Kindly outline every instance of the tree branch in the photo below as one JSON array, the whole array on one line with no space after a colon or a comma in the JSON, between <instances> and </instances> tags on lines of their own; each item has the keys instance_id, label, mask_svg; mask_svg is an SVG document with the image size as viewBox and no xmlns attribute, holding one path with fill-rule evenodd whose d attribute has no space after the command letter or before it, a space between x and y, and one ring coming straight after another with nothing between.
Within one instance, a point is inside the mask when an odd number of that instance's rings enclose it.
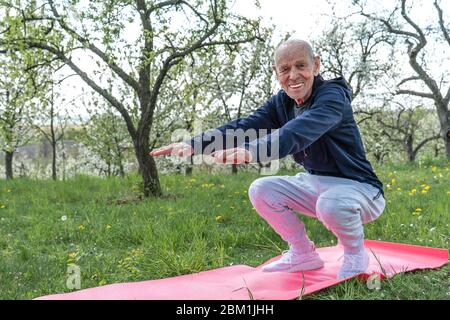
<instances>
[{"instance_id":1,"label":"tree branch","mask_svg":"<svg viewBox=\"0 0 450 320\"><path fill-rule=\"evenodd\" d=\"M419 92L411 90L406 90L400 89L396 91L396 94L404 94L417 96L425 98L433 99L434 100L435 98L433 94L429 93Z\"/></svg>"},{"instance_id":2,"label":"tree branch","mask_svg":"<svg viewBox=\"0 0 450 320\"><path fill-rule=\"evenodd\" d=\"M61 51L55 48L43 43L30 41L26 43L29 48L37 48L45 50L52 53L57 56L65 63L71 67L73 71L79 75L89 86L102 96L113 106L120 112L123 117L125 121L130 134L132 138L136 138L136 130L134 126L133 122L130 116L124 106L113 96L104 89L102 88L94 81L83 71L69 58Z\"/></svg>"},{"instance_id":3,"label":"tree branch","mask_svg":"<svg viewBox=\"0 0 450 320\"><path fill-rule=\"evenodd\" d=\"M57 11L53 3L53 0L49 0L52 12L62 28L67 32L72 35L81 43L87 46L87 48L99 57L103 61L125 82L129 85L135 90L138 91L139 87L138 83L132 76L127 73L121 68L104 52L94 45L87 39L78 34L78 33L67 25Z\"/></svg>"},{"instance_id":4,"label":"tree branch","mask_svg":"<svg viewBox=\"0 0 450 320\"><path fill-rule=\"evenodd\" d=\"M450 36L444 24L443 16L443 12L439 5L438 4L436 0L434 3L434 5L438 11L439 25L440 27L442 32L445 39L449 45L450 47Z\"/></svg>"},{"instance_id":5,"label":"tree branch","mask_svg":"<svg viewBox=\"0 0 450 320\"><path fill-rule=\"evenodd\" d=\"M441 137L439 134L431 137L429 137L420 142L413 150L414 154L418 154L417 153L424 145L430 141L435 140L437 140L441 138Z\"/></svg>"}]
</instances>

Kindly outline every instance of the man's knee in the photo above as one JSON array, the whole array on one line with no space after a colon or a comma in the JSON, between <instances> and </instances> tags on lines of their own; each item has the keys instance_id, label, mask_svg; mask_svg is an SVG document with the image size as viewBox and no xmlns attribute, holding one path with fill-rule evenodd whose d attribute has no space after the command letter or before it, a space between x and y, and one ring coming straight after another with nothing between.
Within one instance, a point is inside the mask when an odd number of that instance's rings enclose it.
<instances>
[{"instance_id":1,"label":"man's knee","mask_svg":"<svg viewBox=\"0 0 450 320\"><path fill-rule=\"evenodd\" d=\"M329 229L335 226L347 225L353 223L354 219L358 217L357 212L358 210L356 205L354 205L348 201L338 198L329 198L319 197L316 206L316 213L319 220Z\"/></svg>"},{"instance_id":2,"label":"man's knee","mask_svg":"<svg viewBox=\"0 0 450 320\"><path fill-rule=\"evenodd\" d=\"M264 177L256 179L251 185L250 185L248 193L251 202L254 203L259 199L266 199L266 200L272 196L276 192L277 178L278 177Z\"/></svg>"}]
</instances>

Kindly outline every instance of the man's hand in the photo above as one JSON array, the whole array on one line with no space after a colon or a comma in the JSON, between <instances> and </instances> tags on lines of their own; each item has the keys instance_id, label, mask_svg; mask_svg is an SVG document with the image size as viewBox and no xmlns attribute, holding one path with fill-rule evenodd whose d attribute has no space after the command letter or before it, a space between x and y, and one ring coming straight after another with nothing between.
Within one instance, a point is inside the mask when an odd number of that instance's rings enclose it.
<instances>
[{"instance_id":1,"label":"man's hand","mask_svg":"<svg viewBox=\"0 0 450 320\"><path fill-rule=\"evenodd\" d=\"M232 149L228 149L214 152L210 155L214 158L214 163L225 164L236 164L249 163L253 161L252 156L250 152L244 148L230 148Z\"/></svg>"},{"instance_id":2,"label":"man's hand","mask_svg":"<svg viewBox=\"0 0 450 320\"><path fill-rule=\"evenodd\" d=\"M193 148L190 145L183 142L178 142L180 143L173 143L167 146L165 146L152 150L149 155L151 156L172 155L176 155L182 157L184 157L191 156L194 152Z\"/></svg>"}]
</instances>

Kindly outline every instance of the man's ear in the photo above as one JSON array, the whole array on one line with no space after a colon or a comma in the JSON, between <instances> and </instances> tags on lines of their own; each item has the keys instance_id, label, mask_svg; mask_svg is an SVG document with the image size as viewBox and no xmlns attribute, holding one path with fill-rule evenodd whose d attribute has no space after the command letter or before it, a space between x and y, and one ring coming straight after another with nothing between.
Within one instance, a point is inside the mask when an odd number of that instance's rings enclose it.
<instances>
[{"instance_id":1,"label":"man's ear","mask_svg":"<svg viewBox=\"0 0 450 320\"><path fill-rule=\"evenodd\" d=\"M320 56L316 55L318 56L315 56L314 63L314 74L315 76L319 75L320 71L320 67L321 65L320 60Z\"/></svg>"},{"instance_id":2,"label":"man's ear","mask_svg":"<svg viewBox=\"0 0 450 320\"><path fill-rule=\"evenodd\" d=\"M276 66L274 65L272 65L272 69L277 76L278 76Z\"/></svg>"}]
</instances>

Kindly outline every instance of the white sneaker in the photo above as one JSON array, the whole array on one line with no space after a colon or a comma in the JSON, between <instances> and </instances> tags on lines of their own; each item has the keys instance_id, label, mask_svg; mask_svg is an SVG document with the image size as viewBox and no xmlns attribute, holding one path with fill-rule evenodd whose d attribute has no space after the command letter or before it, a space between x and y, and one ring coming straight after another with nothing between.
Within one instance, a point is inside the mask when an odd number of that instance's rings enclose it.
<instances>
[{"instance_id":1,"label":"white sneaker","mask_svg":"<svg viewBox=\"0 0 450 320\"><path fill-rule=\"evenodd\" d=\"M292 251L292 249L284 251L281 258L273 262L262 267L262 271L267 272L297 272L318 269L323 267L324 263L313 247L313 250L309 252L303 254L299 254Z\"/></svg>"},{"instance_id":2,"label":"white sneaker","mask_svg":"<svg viewBox=\"0 0 450 320\"><path fill-rule=\"evenodd\" d=\"M356 254L344 254L344 260L340 270L337 275L337 278L340 279L351 277L358 274L363 273L367 270L369 263L370 258L368 254L365 250L360 253Z\"/></svg>"}]
</instances>

